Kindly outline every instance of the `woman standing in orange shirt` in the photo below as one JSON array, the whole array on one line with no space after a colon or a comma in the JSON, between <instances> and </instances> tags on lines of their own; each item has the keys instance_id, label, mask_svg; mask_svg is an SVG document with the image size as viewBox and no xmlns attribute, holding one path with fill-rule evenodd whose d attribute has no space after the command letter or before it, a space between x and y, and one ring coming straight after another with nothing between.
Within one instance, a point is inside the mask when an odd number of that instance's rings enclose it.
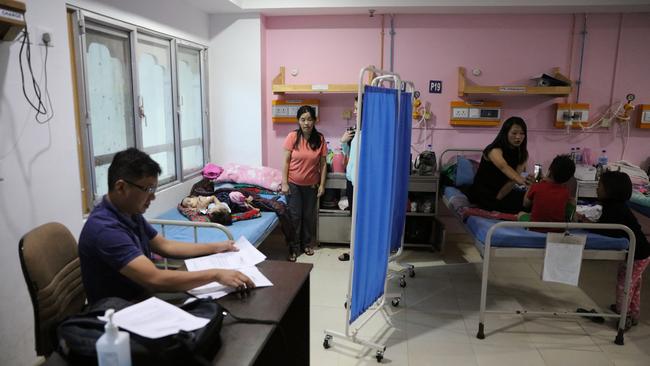
<instances>
[{"instance_id":1,"label":"woman standing in orange shirt","mask_svg":"<svg viewBox=\"0 0 650 366\"><path fill-rule=\"evenodd\" d=\"M298 128L287 135L283 145L285 152L282 186L282 192L288 195L288 206L295 230L295 241L290 244L288 260L294 262L301 251L310 256L314 254L312 244L314 240L316 225L316 206L317 198L323 195L326 176L327 172L326 163L327 148L322 134L315 129L316 118L316 112L313 107L305 105L299 108L297 114Z\"/></svg>"}]
</instances>

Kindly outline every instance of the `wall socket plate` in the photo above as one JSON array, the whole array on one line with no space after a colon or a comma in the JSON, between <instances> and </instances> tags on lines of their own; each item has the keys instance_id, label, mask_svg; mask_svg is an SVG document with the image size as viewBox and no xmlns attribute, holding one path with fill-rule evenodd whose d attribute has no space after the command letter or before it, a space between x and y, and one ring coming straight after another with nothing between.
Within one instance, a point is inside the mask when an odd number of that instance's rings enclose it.
<instances>
[{"instance_id":1,"label":"wall socket plate","mask_svg":"<svg viewBox=\"0 0 650 366\"><path fill-rule=\"evenodd\" d=\"M53 47L54 45L53 40L54 42L53 32L48 28L40 26L32 26L34 27L29 27L30 37L32 44L42 46L46 46L46 43L44 41L44 35L47 34L49 35L49 41L47 44L48 47Z\"/></svg>"},{"instance_id":2,"label":"wall socket plate","mask_svg":"<svg viewBox=\"0 0 650 366\"><path fill-rule=\"evenodd\" d=\"M469 108L452 108L452 118L468 118L469 116Z\"/></svg>"}]
</instances>

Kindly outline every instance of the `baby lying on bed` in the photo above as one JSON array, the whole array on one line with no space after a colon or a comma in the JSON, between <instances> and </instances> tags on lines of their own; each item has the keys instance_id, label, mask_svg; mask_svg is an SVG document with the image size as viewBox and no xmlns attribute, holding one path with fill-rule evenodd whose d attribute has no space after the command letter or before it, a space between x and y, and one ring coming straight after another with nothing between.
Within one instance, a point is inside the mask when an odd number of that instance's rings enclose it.
<instances>
[{"instance_id":1,"label":"baby lying on bed","mask_svg":"<svg viewBox=\"0 0 650 366\"><path fill-rule=\"evenodd\" d=\"M558 155L553 160L549 168L546 176L539 182L531 185L524 197L523 205L526 209L531 208L530 214L523 212L518 215L519 221L552 222L564 222L570 220L575 207L575 203L567 186L567 182L572 178L575 172L575 165L568 155ZM538 231L548 231L548 229L532 229Z\"/></svg>"},{"instance_id":2,"label":"baby lying on bed","mask_svg":"<svg viewBox=\"0 0 650 366\"><path fill-rule=\"evenodd\" d=\"M216 196L189 196L182 199L180 206L186 210L183 211L195 211L196 214L206 215L211 221L225 225L230 225L232 222L231 215L231 211L228 205L219 201Z\"/></svg>"}]
</instances>

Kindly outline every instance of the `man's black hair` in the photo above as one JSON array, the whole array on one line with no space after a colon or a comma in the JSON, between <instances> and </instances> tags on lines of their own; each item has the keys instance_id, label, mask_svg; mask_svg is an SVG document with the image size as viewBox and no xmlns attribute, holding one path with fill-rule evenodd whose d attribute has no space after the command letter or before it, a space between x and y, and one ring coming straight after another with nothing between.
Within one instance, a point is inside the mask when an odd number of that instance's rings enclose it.
<instances>
[{"instance_id":1,"label":"man's black hair","mask_svg":"<svg viewBox=\"0 0 650 366\"><path fill-rule=\"evenodd\" d=\"M571 158L567 155L557 155L553 160L549 168L552 177L555 182L561 184L567 182L574 174L576 169L575 164Z\"/></svg>"},{"instance_id":2,"label":"man's black hair","mask_svg":"<svg viewBox=\"0 0 650 366\"><path fill-rule=\"evenodd\" d=\"M118 179L124 179L133 182L145 177L156 177L161 174L161 169L158 163L152 159L149 155L135 148L130 148L116 153L108 170L108 190L112 191Z\"/></svg>"}]
</instances>

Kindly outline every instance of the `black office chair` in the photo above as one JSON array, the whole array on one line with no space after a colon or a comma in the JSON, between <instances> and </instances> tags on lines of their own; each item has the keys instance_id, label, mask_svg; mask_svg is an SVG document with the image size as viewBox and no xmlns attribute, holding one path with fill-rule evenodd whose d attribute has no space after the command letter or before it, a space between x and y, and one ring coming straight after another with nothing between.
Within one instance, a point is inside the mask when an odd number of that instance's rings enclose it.
<instances>
[{"instance_id":1,"label":"black office chair","mask_svg":"<svg viewBox=\"0 0 650 366\"><path fill-rule=\"evenodd\" d=\"M81 311L86 299L81 278L80 262L78 256L76 240L65 226L59 223L47 223L32 230L23 236L19 243L19 255L22 269L33 305L35 325L35 342L36 353L40 356L48 356L56 349L56 326L67 316Z\"/></svg>"}]
</instances>

